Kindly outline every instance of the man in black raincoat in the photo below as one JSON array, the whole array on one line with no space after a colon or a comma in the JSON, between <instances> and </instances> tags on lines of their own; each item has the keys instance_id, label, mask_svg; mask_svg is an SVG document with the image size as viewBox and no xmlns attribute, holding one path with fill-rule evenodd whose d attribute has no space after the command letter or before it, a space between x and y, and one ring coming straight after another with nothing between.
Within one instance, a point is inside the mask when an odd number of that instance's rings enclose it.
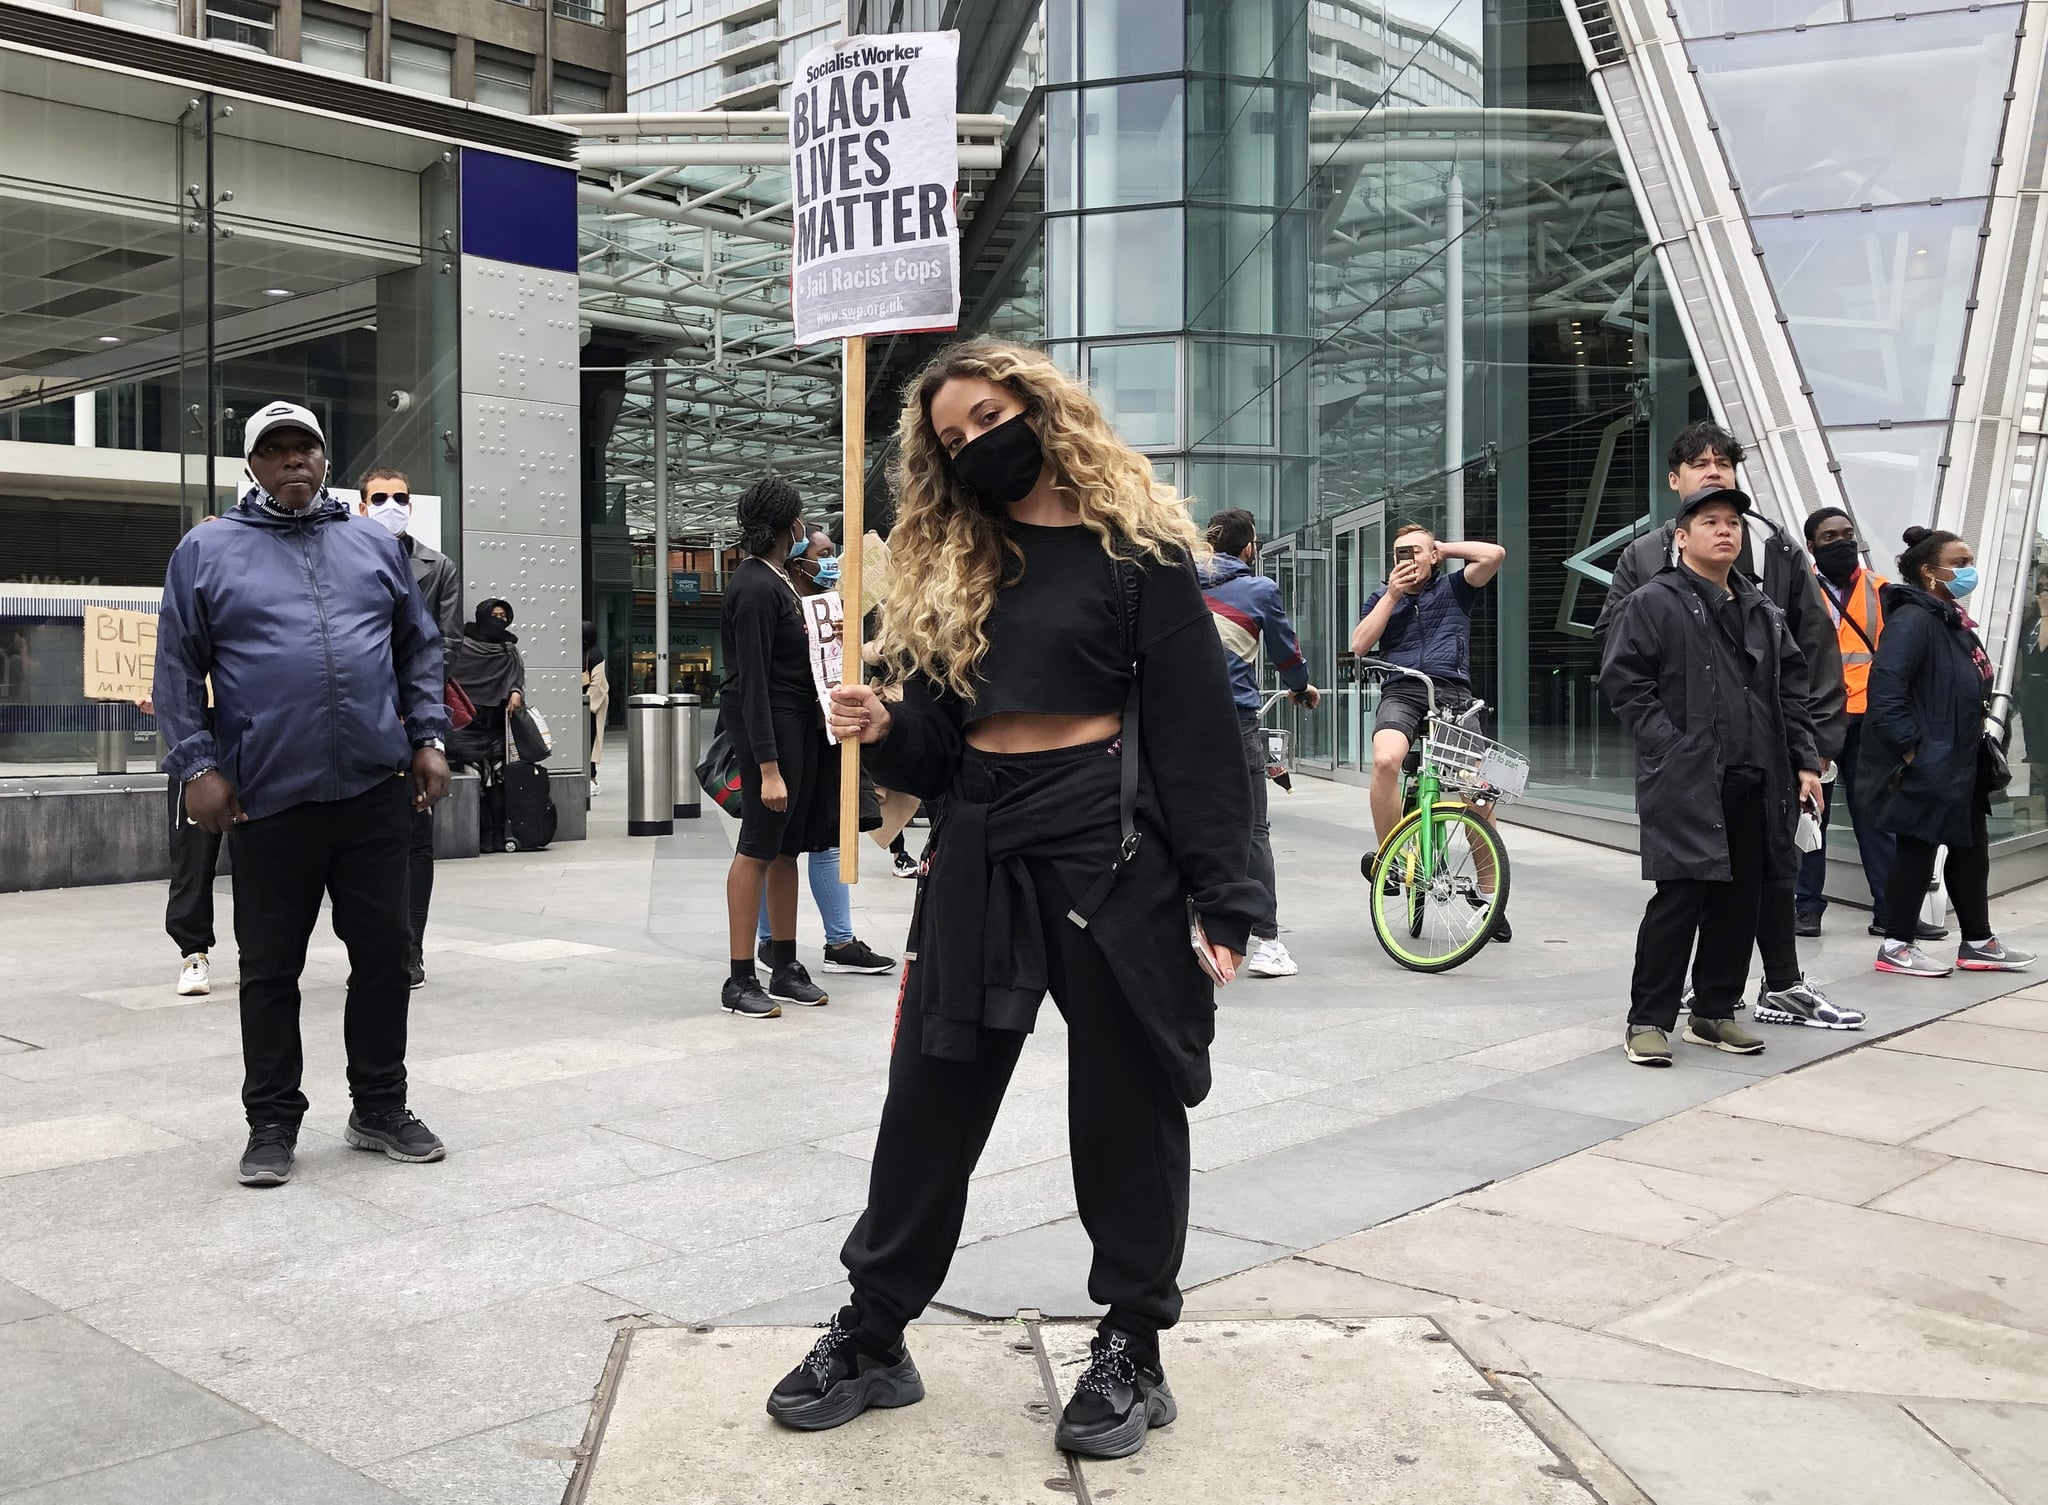
<instances>
[{"instance_id":1,"label":"man in black raincoat","mask_svg":"<svg viewBox=\"0 0 2048 1505\"><path fill-rule=\"evenodd\" d=\"M1668 1066L1687 964L1692 960L1695 999L1684 1037L1690 1042L1742 1054L1759 1053L1764 1044L1731 1019L1744 988L1764 887L1789 882L1797 867L1796 820L1801 803L1819 807L1820 782L1805 658L1780 612L1734 564L1742 552L1750 498L1728 487L1705 487L1685 497L1674 527L1679 556L1618 605L1604 639L1602 691L1637 746L1637 789L1643 877L1658 884L1640 926L1625 1047L1637 1064Z\"/></svg>"}]
</instances>

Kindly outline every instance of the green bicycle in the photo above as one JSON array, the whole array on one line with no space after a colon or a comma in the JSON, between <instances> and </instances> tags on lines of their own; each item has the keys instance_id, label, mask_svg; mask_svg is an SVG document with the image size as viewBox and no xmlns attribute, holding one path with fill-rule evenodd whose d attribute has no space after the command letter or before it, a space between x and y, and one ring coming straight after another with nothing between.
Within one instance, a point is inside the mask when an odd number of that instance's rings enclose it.
<instances>
[{"instance_id":1,"label":"green bicycle","mask_svg":"<svg viewBox=\"0 0 2048 1505\"><path fill-rule=\"evenodd\" d=\"M1372 664L1367 672L1402 675L1422 681L1428 698L1428 717L1403 773L1403 815L1378 848L1361 860L1361 870L1371 883L1370 909L1374 931L1384 949L1401 967L1422 972L1445 972L1472 958L1491 937L1509 896L1510 870L1505 846L1486 813L1520 796L1530 775L1528 759L1474 729L1484 703L1477 702L1454 719L1438 713L1434 683L1426 674L1389 664Z\"/></svg>"}]
</instances>

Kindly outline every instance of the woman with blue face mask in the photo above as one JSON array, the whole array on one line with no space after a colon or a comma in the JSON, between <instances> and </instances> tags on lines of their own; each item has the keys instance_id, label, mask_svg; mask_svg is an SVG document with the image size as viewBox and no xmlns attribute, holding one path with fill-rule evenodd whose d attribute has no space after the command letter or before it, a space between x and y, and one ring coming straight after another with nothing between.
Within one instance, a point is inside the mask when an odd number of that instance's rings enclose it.
<instances>
[{"instance_id":1,"label":"woman with blue face mask","mask_svg":"<svg viewBox=\"0 0 2048 1505\"><path fill-rule=\"evenodd\" d=\"M1885 935L1875 963L1877 970L1915 977L1942 977L1955 970L2022 971L2036 958L2001 944L1991 929L1988 901L1988 818L1990 801L2003 776L1985 744L1985 712L1993 691L1994 670L1963 604L1979 583L1971 545L1953 533L1916 526L1905 531L1906 550L1898 557L1899 581L1880 592L1885 626L1872 667L1856 785L1865 817L1898 840L1883 903ZM1920 908L1941 846L1949 848L1943 872L1962 941L1954 966L1928 954L1915 940Z\"/></svg>"}]
</instances>

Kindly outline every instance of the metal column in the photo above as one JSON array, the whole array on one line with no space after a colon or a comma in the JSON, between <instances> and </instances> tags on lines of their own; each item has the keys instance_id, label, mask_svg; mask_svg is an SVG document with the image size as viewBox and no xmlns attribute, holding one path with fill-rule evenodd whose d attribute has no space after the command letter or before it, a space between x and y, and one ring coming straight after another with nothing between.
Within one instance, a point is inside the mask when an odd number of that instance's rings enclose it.
<instances>
[{"instance_id":1,"label":"metal column","mask_svg":"<svg viewBox=\"0 0 2048 1505\"><path fill-rule=\"evenodd\" d=\"M652 377L655 520L655 597L654 601L655 673L654 693L665 697L671 689L670 646L671 642L669 617L672 588L669 535L666 366L655 366Z\"/></svg>"},{"instance_id":2,"label":"metal column","mask_svg":"<svg viewBox=\"0 0 2048 1505\"><path fill-rule=\"evenodd\" d=\"M673 816L678 819L697 819L701 817L701 791L696 774L701 698L694 694L675 694L668 697L673 742Z\"/></svg>"},{"instance_id":3,"label":"metal column","mask_svg":"<svg viewBox=\"0 0 2048 1505\"><path fill-rule=\"evenodd\" d=\"M628 836L655 836L673 834L674 764L671 715L666 695L638 694L628 697Z\"/></svg>"}]
</instances>

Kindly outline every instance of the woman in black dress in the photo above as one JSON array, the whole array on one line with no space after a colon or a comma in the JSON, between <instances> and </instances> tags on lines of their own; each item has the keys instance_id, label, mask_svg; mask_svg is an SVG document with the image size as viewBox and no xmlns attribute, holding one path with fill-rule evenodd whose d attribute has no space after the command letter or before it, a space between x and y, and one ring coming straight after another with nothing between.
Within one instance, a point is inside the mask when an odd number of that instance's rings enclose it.
<instances>
[{"instance_id":1,"label":"woman in black dress","mask_svg":"<svg viewBox=\"0 0 2048 1505\"><path fill-rule=\"evenodd\" d=\"M909 389L900 422L890 586L879 649L904 694L887 703L866 686L833 691L833 731L862 741L880 783L944 805L914 928L867 1208L843 1250L853 1297L809 1355L771 1394L770 1415L800 1430L837 1426L871 1406L907 1405L924 1394L902 1334L940 1287L962 1227L968 1184L1042 997L1051 994L1069 1027L1071 1143L1079 1214L1095 1248L1089 1294L1108 1309L1056 1436L1061 1448L1098 1457L1128 1456L1176 1412L1161 1366L1158 1333L1178 1320L1190 1177L1187 1109L1208 1093L1215 1004L1210 974L1233 975L1262 902L1249 874L1250 790L1220 642L1193 572L1201 541L1184 503L1112 432L1089 394L1037 350L981 340L949 349Z\"/></svg>"},{"instance_id":2,"label":"woman in black dress","mask_svg":"<svg viewBox=\"0 0 2048 1505\"><path fill-rule=\"evenodd\" d=\"M837 845L838 775L810 663L809 638L788 563L809 547L799 495L787 482L769 476L742 493L737 506L743 558L726 583L721 616L721 638L726 677L721 694L721 724L739 751L744 812L727 881L730 975L722 987L721 1008L742 1018L780 1018L781 1004L822 1005L829 1000L794 956L799 855ZM769 916L771 975L764 991L755 969L753 937L765 890Z\"/></svg>"}]
</instances>

